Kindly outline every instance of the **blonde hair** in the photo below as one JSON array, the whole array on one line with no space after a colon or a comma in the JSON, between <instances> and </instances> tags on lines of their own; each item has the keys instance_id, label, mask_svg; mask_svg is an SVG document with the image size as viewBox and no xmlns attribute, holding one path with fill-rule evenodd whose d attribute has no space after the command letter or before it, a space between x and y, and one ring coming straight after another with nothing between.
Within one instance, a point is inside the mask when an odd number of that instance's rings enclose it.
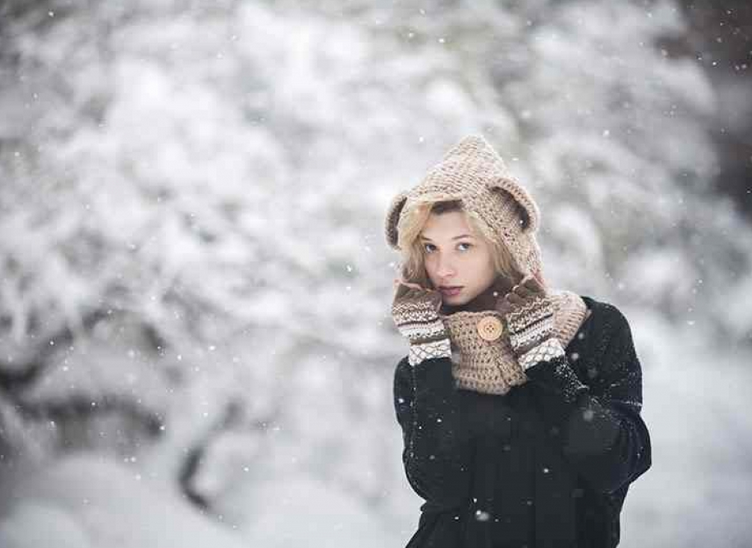
<instances>
[{"instance_id":1,"label":"blonde hair","mask_svg":"<svg viewBox=\"0 0 752 548\"><path fill-rule=\"evenodd\" d=\"M479 217L468 213L465 209L461 200L437 200L416 202L410 209L402 212L403 220L400 224L398 231L398 244L402 252L402 276L405 281L416 283L435 290L427 274L425 266L425 251L419 236L431 214L439 214L454 211L459 211L464 213L468 223L475 236L481 238L488 243L491 251L494 268L497 273L517 283L523 277L507 247L497 237L493 237L491 228Z\"/></svg>"}]
</instances>

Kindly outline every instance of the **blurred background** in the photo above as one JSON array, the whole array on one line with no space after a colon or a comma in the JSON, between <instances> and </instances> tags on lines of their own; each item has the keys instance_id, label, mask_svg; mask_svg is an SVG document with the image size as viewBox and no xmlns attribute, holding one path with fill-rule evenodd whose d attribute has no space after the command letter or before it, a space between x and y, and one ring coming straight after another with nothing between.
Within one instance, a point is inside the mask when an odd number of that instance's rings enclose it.
<instances>
[{"instance_id":1,"label":"blurred background","mask_svg":"<svg viewBox=\"0 0 752 548\"><path fill-rule=\"evenodd\" d=\"M0 0L0 545L4 548L404 546L416 528L421 501L407 485L400 459L402 442L391 399L393 369L407 349L388 316L397 257L384 243L383 216L394 193L413 184L467 133L483 133L538 202L543 216L539 237L549 284L613 303L629 318L643 370L645 419L653 440L653 468L632 485L621 517L623 547L751 546L752 416L748 408L752 353L752 13L749 2L544 0L322 1L178 0Z\"/></svg>"}]
</instances>

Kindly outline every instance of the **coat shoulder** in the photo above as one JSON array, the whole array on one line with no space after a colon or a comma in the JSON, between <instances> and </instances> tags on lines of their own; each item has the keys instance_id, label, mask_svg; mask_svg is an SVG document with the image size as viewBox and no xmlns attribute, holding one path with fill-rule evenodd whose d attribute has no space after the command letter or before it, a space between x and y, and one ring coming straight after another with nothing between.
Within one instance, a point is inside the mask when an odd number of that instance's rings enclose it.
<instances>
[{"instance_id":1,"label":"coat shoulder","mask_svg":"<svg viewBox=\"0 0 752 548\"><path fill-rule=\"evenodd\" d=\"M626 317L619 307L612 303L607 301L598 299L585 295L580 295L590 312L591 323L595 324L602 328L618 331L629 329L629 323Z\"/></svg>"},{"instance_id":2,"label":"coat shoulder","mask_svg":"<svg viewBox=\"0 0 752 548\"><path fill-rule=\"evenodd\" d=\"M584 295L580 295L591 313L583 323L575 339L584 344L583 354L594 359L600 359L609 352L616 351L622 354L632 352L633 346L632 331L626 316L618 306L610 302Z\"/></svg>"}]
</instances>

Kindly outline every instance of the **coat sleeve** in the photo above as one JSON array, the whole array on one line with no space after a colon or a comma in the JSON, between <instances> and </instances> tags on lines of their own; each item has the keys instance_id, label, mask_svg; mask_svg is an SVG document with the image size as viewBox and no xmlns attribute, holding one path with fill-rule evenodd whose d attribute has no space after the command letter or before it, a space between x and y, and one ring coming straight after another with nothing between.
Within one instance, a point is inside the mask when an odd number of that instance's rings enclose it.
<instances>
[{"instance_id":1,"label":"coat sleeve","mask_svg":"<svg viewBox=\"0 0 752 548\"><path fill-rule=\"evenodd\" d=\"M630 327L624 315L614 306L604 302L606 309L602 329L592 329L590 335L599 339L585 343L596 350L593 359L583 361L582 365L587 367L588 384L583 383L572 368L570 359L580 359L574 353L536 363L525 372L534 385L533 390L544 421L549 427L553 438L559 440L565 457L592 488L602 493L611 493L640 476L651 466L651 446L649 432L640 415L642 404L642 384L641 365L635 351Z\"/></svg>"},{"instance_id":2,"label":"coat sleeve","mask_svg":"<svg viewBox=\"0 0 752 548\"><path fill-rule=\"evenodd\" d=\"M450 357L426 359L415 366L410 366L407 359L401 360L396 369L394 379L394 402L397 420L403 431L403 446L402 459L408 481L416 493L431 505L443 510L462 505L469 497L471 437L464 424L459 391L455 386Z\"/></svg>"}]
</instances>

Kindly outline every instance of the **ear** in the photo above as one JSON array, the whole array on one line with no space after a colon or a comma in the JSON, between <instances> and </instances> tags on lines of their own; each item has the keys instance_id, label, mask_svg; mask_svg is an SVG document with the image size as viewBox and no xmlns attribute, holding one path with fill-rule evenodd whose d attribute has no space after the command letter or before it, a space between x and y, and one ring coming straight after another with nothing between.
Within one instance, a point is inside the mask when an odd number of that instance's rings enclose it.
<instances>
[{"instance_id":1,"label":"ear","mask_svg":"<svg viewBox=\"0 0 752 548\"><path fill-rule=\"evenodd\" d=\"M487 187L492 191L499 192L507 194L506 198L511 198L517 203L523 223L523 231L534 233L537 232L539 225L540 213L537 205L530 195L521 185L516 179L509 176L491 178L487 183Z\"/></svg>"},{"instance_id":2,"label":"ear","mask_svg":"<svg viewBox=\"0 0 752 548\"><path fill-rule=\"evenodd\" d=\"M401 192L396 196L394 197L387 211L385 227L386 237L388 244L393 248L399 250L398 243L398 234L397 227L401 213L407 200L407 192Z\"/></svg>"}]
</instances>

